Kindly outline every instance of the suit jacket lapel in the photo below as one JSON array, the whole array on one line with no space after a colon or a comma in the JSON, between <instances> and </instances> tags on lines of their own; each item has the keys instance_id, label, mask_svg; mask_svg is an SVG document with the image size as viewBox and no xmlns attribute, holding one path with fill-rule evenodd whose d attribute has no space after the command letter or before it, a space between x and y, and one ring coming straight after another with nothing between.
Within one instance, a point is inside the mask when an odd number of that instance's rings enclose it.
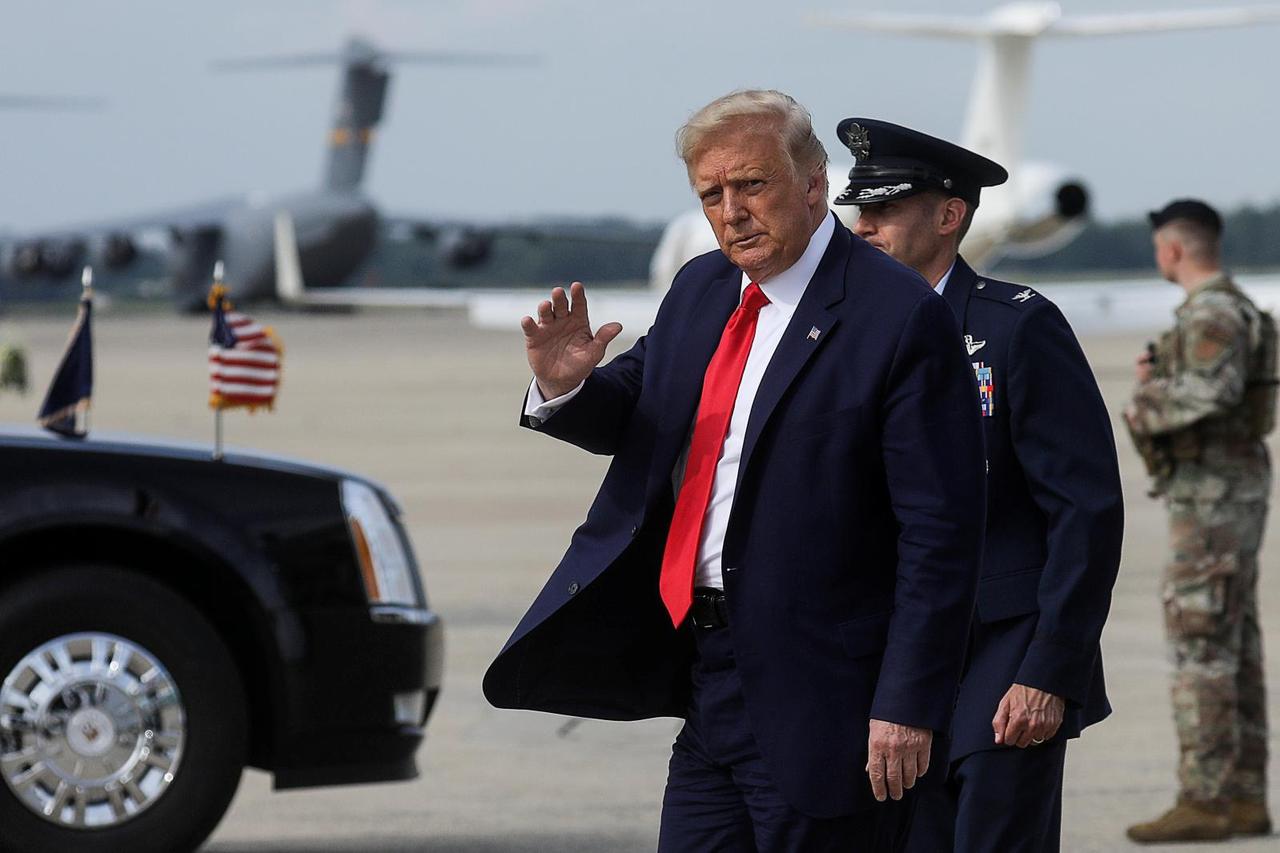
<instances>
[{"instance_id":1,"label":"suit jacket lapel","mask_svg":"<svg viewBox=\"0 0 1280 853\"><path fill-rule=\"evenodd\" d=\"M690 313L687 324L677 338L669 356L671 362L664 371L668 384L663 400L648 479L646 494L652 497L654 488L659 485L669 488L673 468L687 441L690 425L700 399L705 371L718 345L727 321L741 300L741 272L732 267L730 274L715 280L709 285Z\"/></svg>"},{"instance_id":2,"label":"suit jacket lapel","mask_svg":"<svg viewBox=\"0 0 1280 853\"><path fill-rule=\"evenodd\" d=\"M754 400L748 422L738 474L739 485L759 436L785 392L808 361L826 341L837 324L838 318L827 309L845 297L845 275L852 237L849 231L837 221L835 232L822 258L772 356Z\"/></svg>"}]
</instances>

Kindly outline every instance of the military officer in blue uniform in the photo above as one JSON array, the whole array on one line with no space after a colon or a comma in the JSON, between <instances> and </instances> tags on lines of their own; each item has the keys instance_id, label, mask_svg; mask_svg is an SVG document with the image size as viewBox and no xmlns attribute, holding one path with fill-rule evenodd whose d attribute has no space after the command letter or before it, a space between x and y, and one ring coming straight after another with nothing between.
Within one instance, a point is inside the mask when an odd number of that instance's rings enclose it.
<instances>
[{"instance_id":1,"label":"military officer in blue uniform","mask_svg":"<svg viewBox=\"0 0 1280 853\"><path fill-rule=\"evenodd\" d=\"M947 142L904 127L873 119L851 118L839 123L838 134L857 159L848 187L835 203L861 207L855 234L921 273L954 310L973 369L986 436L988 501L984 557L967 658L951 730L948 772L924 781L909 844L915 853L946 851L1058 851L1065 742L1109 714L1099 644L1119 563L1123 521L1122 497L1111 423L1089 365L1060 309L1034 289L980 276L957 253L984 188L1004 183L1008 173L995 162Z\"/></svg>"}]
</instances>

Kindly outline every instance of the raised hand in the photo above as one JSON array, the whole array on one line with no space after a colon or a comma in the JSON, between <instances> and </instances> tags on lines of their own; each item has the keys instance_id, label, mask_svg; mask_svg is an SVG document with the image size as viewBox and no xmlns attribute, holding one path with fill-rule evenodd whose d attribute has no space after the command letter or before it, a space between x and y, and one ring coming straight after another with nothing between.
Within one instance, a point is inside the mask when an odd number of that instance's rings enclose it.
<instances>
[{"instance_id":1,"label":"raised hand","mask_svg":"<svg viewBox=\"0 0 1280 853\"><path fill-rule=\"evenodd\" d=\"M520 322L524 333L528 361L541 392L546 399L553 399L571 391L587 378L591 372L603 359L607 346L623 329L617 322L606 324L593 334L590 327L585 290L581 282L572 282L568 295L560 286L552 290L550 300L544 301L537 308L537 319L526 315Z\"/></svg>"}]
</instances>

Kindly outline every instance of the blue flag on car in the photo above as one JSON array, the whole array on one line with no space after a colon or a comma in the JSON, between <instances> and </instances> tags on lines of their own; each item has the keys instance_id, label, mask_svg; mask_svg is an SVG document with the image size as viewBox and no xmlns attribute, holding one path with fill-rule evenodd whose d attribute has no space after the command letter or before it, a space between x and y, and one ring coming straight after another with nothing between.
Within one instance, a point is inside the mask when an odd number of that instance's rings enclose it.
<instances>
[{"instance_id":1,"label":"blue flag on car","mask_svg":"<svg viewBox=\"0 0 1280 853\"><path fill-rule=\"evenodd\" d=\"M69 437L82 438L87 434L87 411L91 401L93 381L93 359L91 321L92 308L91 269L86 266L82 279L84 286L76 322L72 330L67 348L51 382L38 416L38 422L42 427Z\"/></svg>"}]
</instances>

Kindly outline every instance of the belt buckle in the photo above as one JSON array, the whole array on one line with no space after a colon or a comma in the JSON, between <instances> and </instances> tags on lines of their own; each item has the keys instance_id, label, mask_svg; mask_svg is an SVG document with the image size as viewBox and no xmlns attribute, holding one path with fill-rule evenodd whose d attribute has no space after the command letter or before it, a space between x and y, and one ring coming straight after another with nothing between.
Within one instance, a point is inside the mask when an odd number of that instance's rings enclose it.
<instances>
[{"instance_id":1,"label":"belt buckle","mask_svg":"<svg viewBox=\"0 0 1280 853\"><path fill-rule=\"evenodd\" d=\"M691 615L692 621L695 627L701 629L712 629L726 627L728 623L726 601L722 592L709 593L695 593Z\"/></svg>"}]
</instances>

